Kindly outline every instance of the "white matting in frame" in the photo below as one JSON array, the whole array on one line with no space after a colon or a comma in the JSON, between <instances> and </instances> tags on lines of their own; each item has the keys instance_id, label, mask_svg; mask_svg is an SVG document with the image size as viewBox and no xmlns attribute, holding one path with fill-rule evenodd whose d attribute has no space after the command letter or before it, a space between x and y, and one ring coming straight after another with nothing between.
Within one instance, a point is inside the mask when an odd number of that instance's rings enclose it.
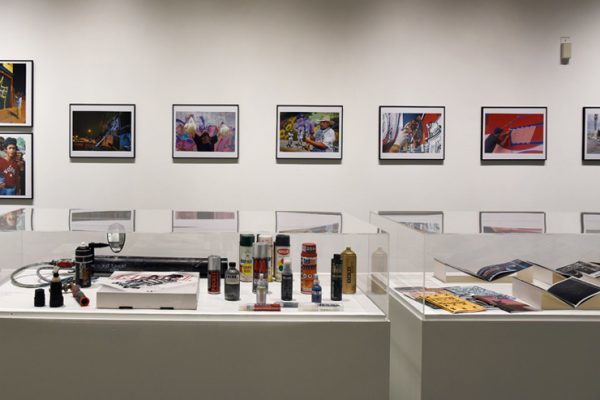
<instances>
[{"instance_id":1,"label":"white matting in frame","mask_svg":"<svg viewBox=\"0 0 600 400\"><path fill-rule=\"evenodd\" d=\"M445 107L389 106L380 106L379 121L379 159L384 160L400 160L404 159L411 160L443 160L445 149Z\"/></svg>"},{"instance_id":2,"label":"white matting in frame","mask_svg":"<svg viewBox=\"0 0 600 400\"><path fill-rule=\"evenodd\" d=\"M600 160L600 107L585 107L583 110L583 153L582 158L584 161L591 160Z\"/></svg>"},{"instance_id":3,"label":"white matting in frame","mask_svg":"<svg viewBox=\"0 0 600 400\"><path fill-rule=\"evenodd\" d=\"M69 149L71 158L135 158L135 127L135 104L70 104L70 116Z\"/></svg>"},{"instance_id":4,"label":"white matting in frame","mask_svg":"<svg viewBox=\"0 0 600 400\"><path fill-rule=\"evenodd\" d=\"M237 159L239 155L239 105L210 105L177 104L173 106L172 125L172 158L180 158Z\"/></svg>"},{"instance_id":5,"label":"white matting in frame","mask_svg":"<svg viewBox=\"0 0 600 400\"><path fill-rule=\"evenodd\" d=\"M13 60L0 60L0 127L33 127L33 61Z\"/></svg>"},{"instance_id":6,"label":"white matting in frame","mask_svg":"<svg viewBox=\"0 0 600 400\"><path fill-rule=\"evenodd\" d=\"M277 105L276 140L276 159L324 159L341 160L343 149L343 106L338 106L281 105Z\"/></svg>"},{"instance_id":7,"label":"white matting in frame","mask_svg":"<svg viewBox=\"0 0 600 400\"><path fill-rule=\"evenodd\" d=\"M4 150L0 151L0 182L2 186L0 189L0 199L33 199L33 133L0 132L0 136L3 140Z\"/></svg>"},{"instance_id":8,"label":"white matting in frame","mask_svg":"<svg viewBox=\"0 0 600 400\"><path fill-rule=\"evenodd\" d=\"M547 107L482 107L481 122L481 160L485 161L490 160L546 160L547 138Z\"/></svg>"},{"instance_id":9,"label":"white matting in frame","mask_svg":"<svg viewBox=\"0 0 600 400\"><path fill-rule=\"evenodd\" d=\"M546 233L546 216L544 212L480 212L480 233Z\"/></svg>"}]
</instances>

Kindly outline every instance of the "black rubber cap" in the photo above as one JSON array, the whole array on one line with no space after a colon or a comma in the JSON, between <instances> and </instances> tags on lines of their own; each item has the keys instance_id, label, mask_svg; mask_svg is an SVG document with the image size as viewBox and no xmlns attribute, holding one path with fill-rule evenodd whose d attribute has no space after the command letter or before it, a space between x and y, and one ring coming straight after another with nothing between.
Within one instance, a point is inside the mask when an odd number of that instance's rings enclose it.
<instances>
[{"instance_id":1,"label":"black rubber cap","mask_svg":"<svg viewBox=\"0 0 600 400\"><path fill-rule=\"evenodd\" d=\"M35 290L34 302L34 306L37 307L44 307L45 305L45 294L44 289L40 288Z\"/></svg>"}]
</instances>

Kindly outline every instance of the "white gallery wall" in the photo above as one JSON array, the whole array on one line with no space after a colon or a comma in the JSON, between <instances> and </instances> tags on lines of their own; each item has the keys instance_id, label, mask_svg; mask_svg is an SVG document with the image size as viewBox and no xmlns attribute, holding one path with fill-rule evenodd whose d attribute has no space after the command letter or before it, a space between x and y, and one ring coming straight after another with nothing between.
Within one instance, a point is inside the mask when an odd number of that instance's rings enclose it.
<instances>
[{"instance_id":1,"label":"white gallery wall","mask_svg":"<svg viewBox=\"0 0 600 400\"><path fill-rule=\"evenodd\" d=\"M487 0L321 1L172 0L168 1L114 0L23 0L0 3L2 14L1 58L34 60L34 202L15 201L8 204L32 204L37 207L283 210L343 210L365 218L370 210L544 210L600 211L600 165L581 164L582 106L600 106L600 1ZM240 104L240 156L238 162L173 161L171 157L171 110L174 103ZM441 163L380 163L377 156L379 105L446 105L446 159ZM343 160L339 163L275 161L276 104L327 104L344 106ZM482 106L548 106L548 160L544 163L480 164L480 114ZM136 103L136 158L132 161L85 161L69 159L69 103ZM559 37L571 36L574 55L569 65L560 65Z\"/></svg>"}]
</instances>

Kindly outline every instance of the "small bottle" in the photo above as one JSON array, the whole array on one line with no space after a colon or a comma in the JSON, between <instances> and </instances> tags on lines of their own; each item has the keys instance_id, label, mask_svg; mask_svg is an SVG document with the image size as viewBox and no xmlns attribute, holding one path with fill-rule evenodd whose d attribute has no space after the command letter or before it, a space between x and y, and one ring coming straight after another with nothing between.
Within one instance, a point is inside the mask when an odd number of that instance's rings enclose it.
<instances>
[{"instance_id":1,"label":"small bottle","mask_svg":"<svg viewBox=\"0 0 600 400\"><path fill-rule=\"evenodd\" d=\"M267 298L268 284L267 280L264 275L265 274L260 273L258 281L256 291L256 304L267 304Z\"/></svg>"},{"instance_id":2,"label":"small bottle","mask_svg":"<svg viewBox=\"0 0 600 400\"><path fill-rule=\"evenodd\" d=\"M315 275L313 283L311 290L312 298L312 303L316 303L320 304L322 301L322 289L319 282L318 275Z\"/></svg>"},{"instance_id":3,"label":"small bottle","mask_svg":"<svg viewBox=\"0 0 600 400\"><path fill-rule=\"evenodd\" d=\"M331 301L342 301L342 260L340 254L335 254L331 261Z\"/></svg>"},{"instance_id":4,"label":"small bottle","mask_svg":"<svg viewBox=\"0 0 600 400\"><path fill-rule=\"evenodd\" d=\"M260 274L264 274L264 276L268 276L268 267L270 258L269 253L269 247L268 243L260 242L256 242L253 246L253 293L256 293L256 289L258 282Z\"/></svg>"},{"instance_id":5,"label":"small bottle","mask_svg":"<svg viewBox=\"0 0 600 400\"><path fill-rule=\"evenodd\" d=\"M281 283L282 277L282 273L284 266L284 261L290 254L290 236L283 234L277 234L274 245L274 280Z\"/></svg>"},{"instance_id":6,"label":"small bottle","mask_svg":"<svg viewBox=\"0 0 600 400\"><path fill-rule=\"evenodd\" d=\"M208 257L208 274L207 278L208 282L208 294L220 294L220 285L221 263L221 258L218 256L212 255Z\"/></svg>"},{"instance_id":7,"label":"small bottle","mask_svg":"<svg viewBox=\"0 0 600 400\"><path fill-rule=\"evenodd\" d=\"M239 301L240 297L240 274L236 267L236 262L229 262L229 267L225 273L224 285L225 287L225 300L232 301Z\"/></svg>"},{"instance_id":8,"label":"small bottle","mask_svg":"<svg viewBox=\"0 0 600 400\"><path fill-rule=\"evenodd\" d=\"M346 247L346 249L341 253L342 263L342 276L343 286L342 290L344 294L352 294L356 293L356 254L352 251L350 247Z\"/></svg>"},{"instance_id":9,"label":"small bottle","mask_svg":"<svg viewBox=\"0 0 600 400\"><path fill-rule=\"evenodd\" d=\"M291 262L286 257L284 264L283 270L281 276L281 299L284 301L292 301L293 297L293 273L291 267Z\"/></svg>"},{"instance_id":10,"label":"small bottle","mask_svg":"<svg viewBox=\"0 0 600 400\"><path fill-rule=\"evenodd\" d=\"M268 252L269 257L268 260L267 274L264 276L268 277L268 282L272 282L274 274L274 256L273 239L272 235L264 234L258 234L258 242L266 243L269 247Z\"/></svg>"},{"instance_id":11,"label":"small bottle","mask_svg":"<svg viewBox=\"0 0 600 400\"><path fill-rule=\"evenodd\" d=\"M253 278L252 276L253 266L253 244L255 240L254 234L241 234L240 237L239 260L240 274L240 281L245 282L252 282Z\"/></svg>"},{"instance_id":12,"label":"small bottle","mask_svg":"<svg viewBox=\"0 0 600 400\"><path fill-rule=\"evenodd\" d=\"M317 272L317 262L316 243L302 243L301 264L301 292L305 294L311 294L314 277Z\"/></svg>"},{"instance_id":13,"label":"small bottle","mask_svg":"<svg viewBox=\"0 0 600 400\"><path fill-rule=\"evenodd\" d=\"M379 246L373 253L371 259L371 292L378 294L386 294L386 289L387 283L383 281L382 275L386 277L387 269L387 253Z\"/></svg>"},{"instance_id":14,"label":"small bottle","mask_svg":"<svg viewBox=\"0 0 600 400\"><path fill-rule=\"evenodd\" d=\"M49 306L53 308L58 307L62 307L64 303L64 300L62 292L62 284L61 280L59 276L58 267L55 267L53 271L53 277L51 280L49 292L50 292L50 302Z\"/></svg>"}]
</instances>

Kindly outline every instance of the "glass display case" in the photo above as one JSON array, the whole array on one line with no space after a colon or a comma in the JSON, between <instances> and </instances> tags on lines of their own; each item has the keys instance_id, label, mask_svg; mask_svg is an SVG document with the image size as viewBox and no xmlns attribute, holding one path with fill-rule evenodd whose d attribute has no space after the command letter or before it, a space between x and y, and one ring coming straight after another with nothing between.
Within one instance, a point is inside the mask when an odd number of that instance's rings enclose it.
<instances>
[{"instance_id":1,"label":"glass display case","mask_svg":"<svg viewBox=\"0 0 600 400\"><path fill-rule=\"evenodd\" d=\"M64 382L64 369L55 366L68 353L69 364L86 368L70 368L68 391L80 397L113 398L115 392L127 397L152 399L183 398L199 393L208 398L241 397L260 392L267 398L303 398L310 392L324 398L368 398L382 400L389 399L389 332L386 258L389 240L373 226L344 213L138 210L77 210L24 208L5 212L0 216L0 331L1 375L6 383L1 390L4 398L36 398L46 396L52 382ZM260 280L253 294L253 264L263 269L271 253L268 240L279 239L272 253L289 258L294 285L288 300L282 300L283 277ZM356 255L355 267L346 263L357 287L355 293L343 293L341 300L331 300L331 258L344 250L349 246ZM226 301L226 293L236 298L235 275L226 264L240 261L241 234L268 242L256 246L259 262L248 261L247 253L243 253L244 269L250 265L250 282L239 282L239 301ZM39 307L35 286L52 278L52 265L60 266L59 277L64 283L73 276L73 262L82 287L91 268L94 277L88 287L63 294L62 305L57 302L56 285L38 289L45 294L45 305ZM301 280L313 278L315 264L320 283L301 293ZM43 377L44 385L29 385L30 376ZM256 379L258 368L268 380ZM90 302L83 305L81 291ZM244 240L245 251L253 247ZM340 283L337 268L335 283Z\"/></svg>"},{"instance_id":2,"label":"glass display case","mask_svg":"<svg viewBox=\"0 0 600 400\"><path fill-rule=\"evenodd\" d=\"M391 398L418 400L450 398L464 398L496 400L511 398L561 399L575 392L580 399L596 398L599 388L594 374L596 361L600 355L595 344L596 333L600 325L600 313L597 302L598 280L594 273L600 261L600 235L591 233L598 228L596 214L559 212L372 212L369 221L390 236L389 293ZM564 272L578 269L581 274L575 278ZM498 385L499 379L510 384Z\"/></svg>"},{"instance_id":3,"label":"glass display case","mask_svg":"<svg viewBox=\"0 0 600 400\"><path fill-rule=\"evenodd\" d=\"M269 318L314 318L334 318L357 317L385 319L387 304L385 289L387 285L387 262L379 262L372 256L377 251L387 253L388 237L369 224L343 213L234 211L210 212L158 210L94 210L20 209L4 213L0 220L16 220L11 229L5 226L0 247L3 255L0 271L2 282L0 289L0 312L47 313L74 313L83 317L99 313L163 315L193 318L204 315L246 317L259 315L263 318L266 313L242 310L241 304L255 304L252 282L240 282L240 301L224 301L224 273L229 261L235 262L239 272L240 233L266 235L271 240L269 249L270 263L274 264L273 241L279 233L289 237L288 257L293 274L293 301L300 304L285 304L280 313L268 313ZM149 310L131 309L112 310L96 308L96 292L103 287L115 266L98 264L118 262L118 271L130 270L126 263L133 262L134 270L178 270L177 263L170 267L167 260L190 262L178 265L199 273L198 303L194 310ZM106 243L108 230L116 225L124 233L125 241L117 256L108 246L95 249L95 278L90 288L84 289L90 300L89 307L81 307L74 301L65 297L65 306L57 309L33 308L33 290L18 287L9 279L16 269L29 264L33 267L13 275L14 281L29 284L40 283L40 278L36 276L36 266L55 260L75 260L75 251L81 243ZM349 246L356 255L356 294L344 294L341 301L333 302L331 298L331 261L334 254L343 252ZM316 271L319 276L323 303L335 303L341 307L320 309L317 314L313 308L303 306L311 303L311 294L301 293L301 260L302 245L307 242L316 244ZM209 256L218 256L222 261L219 295L214 296L208 293L206 276ZM268 303L281 302L281 282L275 276L268 278ZM48 268L40 273L50 280L52 271ZM69 275L61 271L62 278ZM197 260L197 267L190 266Z\"/></svg>"},{"instance_id":4,"label":"glass display case","mask_svg":"<svg viewBox=\"0 0 600 400\"><path fill-rule=\"evenodd\" d=\"M579 282L584 289L587 285L600 286L600 236L588 233L595 229L595 213L539 212L373 212L369 221L390 235L390 293L406 302L425 317L441 317L467 314L472 317L540 315L566 315L573 311L580 315L587 314L600 316L600 309L593 298L575 300L576 294L569 296L569 285L577 292ZM480 306L472 309L450 309L427 301L428 296L439 295L441 290ZM586 294L595 297L594 288L590 287ZM549 301L553 296L561 300L563 304ZM452 298L446 301L459 300Z\"/></svg>"}]
</instances>

